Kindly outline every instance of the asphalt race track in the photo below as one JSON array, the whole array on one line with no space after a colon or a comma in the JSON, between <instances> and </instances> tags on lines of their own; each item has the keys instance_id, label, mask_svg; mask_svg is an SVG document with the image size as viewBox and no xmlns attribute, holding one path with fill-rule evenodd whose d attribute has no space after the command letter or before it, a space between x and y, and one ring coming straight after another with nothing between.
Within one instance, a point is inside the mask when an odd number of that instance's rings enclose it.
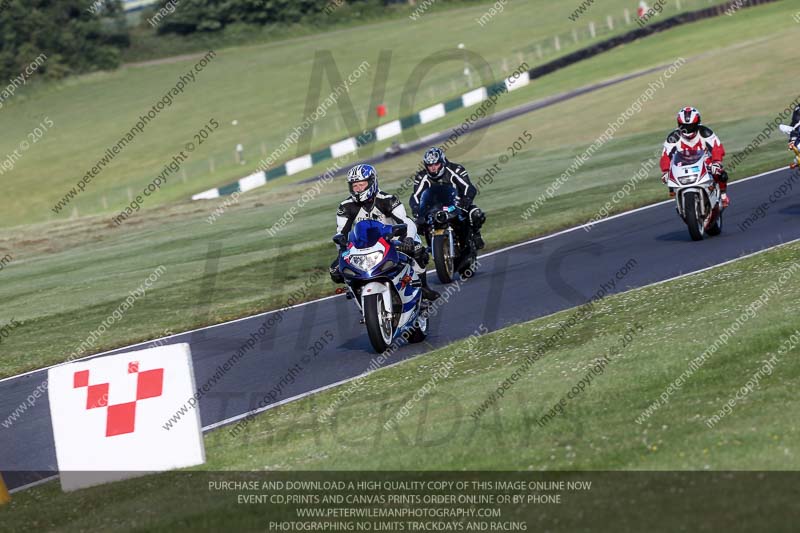
<instances>
[{"instance_id":1,"label":"asphalt race track","mask_svg":"<svg viewBox=\"0 0 800 533\"><path fill-rule=\"evenodd\" d=\"M496 124L591 93L634 79L665 70L671 64L664 64L596 83L514 107L506 110L495 112L494 106L489 115L473 123L469 128L465 128L462 124L455 128L451 128L416 139L407 143L400 143L395 153L384 153L374 156L361 158L360 162L374 165L386 160L411 152L421 151L431 146L444 141L453 135L462 136L456 130L460 128L465 129L472 134ZM310 183L321 180L326 176L337 176L346 173L349 167L344 166L331 174L329 172L302 180L298 183ZM406 130L404 135L414 137L413 130ZM697 59L703 55L687 59L687 62ZM486 135L484 131L478 135Z\"/></svg>"},{"instance_id":2,"label":"asphalt race track","mask_svg":"<svg viewBox=\"0 0 800 533\"><path fill-rule=\"evenodd\" d=\"M483 256L478 274L450 298L432 321L428 343L401 347L386 364L406 359L468 336L482 324L491 331L581 304L606 285L612 294L676 277L800 238L800 186L800 177L794 175L793 190L771 204L769 196L793 175L786 168L730 185L732 205L725 213L723 235L693 243L672 202L658 204L600 222L590 230L575 228ZM374 355L354 304L340 295L288 309L279 323L199 401L204 429L232 422L249 410L298 363L303 367L292 384L286 387L271 405L364 373ZM56 474L56 461L47 398L42 398L8 429L0 425L0 468L10 489ZM272 313L268 313L170 337L167 343L190 342L197 384L204 384ZM4 420L46 377L45 369L0 381L0 421ZM768 203L765 215L743 232L739 226L760 204ZM310 345L327 335L330 340L319 355L304 363ZM619 280L620 268L627 271Z\"/></svg>"}]
</instances>

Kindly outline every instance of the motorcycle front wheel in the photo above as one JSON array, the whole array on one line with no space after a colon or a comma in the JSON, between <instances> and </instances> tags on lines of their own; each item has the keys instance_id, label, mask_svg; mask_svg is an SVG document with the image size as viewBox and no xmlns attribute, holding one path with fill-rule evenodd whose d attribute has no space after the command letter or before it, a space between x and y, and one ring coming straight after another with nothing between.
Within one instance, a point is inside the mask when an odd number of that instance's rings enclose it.
<instances>
[{"instance_id":1,"label":"motorcycle front wheel","mask_svg":"<svg viewBox=\"0 0 800 533\"><path fill-rule=\"evenodd\" d=\"M393 335L393 327L390 313L384 307L383 299L381 294L365 296L364 303L364 316L368 334L372 347L379 353L383 353L390 345Z\"/></svg>"},{"instance_id":2,"label":"motorcycle front wheel","mask_svg":"<svg viewBox=\"0 0 800 533\"><path fill-rule=\"evenodd\" d=\"M690 191L685 193L684 200L684 206L686 221L690 235L693 241L699 241L703 239L704 229L704 223L703 218L700 212L700 205L701 199L696 191Z\"/></svg>"},{"instance_id":3,"label":"motorcycle front wheel","mask_svg":"<svg viewBox=\"0 0 800 533\"><path fill-rule=\"evenodd\" d=\"M454 268L454 259L450 253L450 236L446 233L442 235L434 235L432 248L437 276L442 284L447 284L453 282Z\"/></svg>"}]
</instances>

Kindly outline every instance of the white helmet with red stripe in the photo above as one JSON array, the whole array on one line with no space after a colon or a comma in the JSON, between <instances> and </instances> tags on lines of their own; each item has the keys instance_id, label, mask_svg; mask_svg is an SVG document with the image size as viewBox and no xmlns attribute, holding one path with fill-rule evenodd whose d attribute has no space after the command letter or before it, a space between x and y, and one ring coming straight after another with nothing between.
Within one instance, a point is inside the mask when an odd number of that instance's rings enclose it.
<instances>
[{"instance_id":1,"label":"white helmet with red stripe","mask_svg":"<svg viewBox=\"0 0 800 533\"><path fill-rule=\"evenodd\" d=\"M690 141L695 139L698 133L701 122L701 116L698 110L693 107L685 107L678 112L677 119L678 128L683 138Z\"/></svg>"}]
</instances>

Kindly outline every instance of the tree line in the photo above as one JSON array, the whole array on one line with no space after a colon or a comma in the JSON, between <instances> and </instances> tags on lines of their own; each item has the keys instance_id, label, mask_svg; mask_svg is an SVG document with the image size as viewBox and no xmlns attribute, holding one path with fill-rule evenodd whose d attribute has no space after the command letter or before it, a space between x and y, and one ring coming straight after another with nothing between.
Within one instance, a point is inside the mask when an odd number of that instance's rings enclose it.
<instances>
[{"instance_id":1,"label":"tree line","mask_svg":"<svg viewBox=\"0 0 800 533\"><path fill-rule=\"evenodd\" d=\"M0 0L0 89L19 76L37 58L46 57L46 61L37 67L36 76L51 79L98 70L112 70L120 65L123 50L131 44L132 33L120 0ZM353 20L362 20L380 17L394 4L416 6L418 0L161 0L142 13L139 31L133 35L139 37L143 29L148 33L180 35L213 35L228 27L306 24L323 28L329 24ZM438 0L441 4L464 0ZM157 20L157 24L146 25L148 20Z\"/></svg>"},{"instance_id":2,"label":"tree line","mask_svg":"<svg viewBox=\"0 0 800 533\"><path fill-rule=\"evenodd\" d=\"M0 86L4 87L14 79L24 74L35 60L43 56L47 59L37 67L36 75L51 79L58 79L72 74L116 68L120 62L120 50L129 44L129 35L119 0L1 0L0 5Z\"/></svg>"}]
</instances>

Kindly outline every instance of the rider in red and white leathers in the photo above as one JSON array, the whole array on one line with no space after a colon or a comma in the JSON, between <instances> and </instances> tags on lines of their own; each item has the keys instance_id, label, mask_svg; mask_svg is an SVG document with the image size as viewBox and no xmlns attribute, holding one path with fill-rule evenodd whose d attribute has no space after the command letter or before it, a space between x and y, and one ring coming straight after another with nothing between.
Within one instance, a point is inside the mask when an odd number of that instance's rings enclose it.
<instances>
[{"instance_id":1,"label":"rider in red and white leathers","mask_svg":"<svg viewBox=\"0 0 800 533\"><path fill-rule=\"evenodd\" d=\"M723 207L727 207L729 203L727 192L727 186L728 176L723 167L723 159L725 155L725 150L721 141L711 129L701 123L701 116L697 109L690 107L685 107L679 112L677 118L678 128L670 133L664 143L660 166L663 173L662 182L667 183L671 162L671 157L676 151L693 150L705 150L710 154L709 163L709 171L719 185L722 198Z\"/></svg>"}]
</instances>

